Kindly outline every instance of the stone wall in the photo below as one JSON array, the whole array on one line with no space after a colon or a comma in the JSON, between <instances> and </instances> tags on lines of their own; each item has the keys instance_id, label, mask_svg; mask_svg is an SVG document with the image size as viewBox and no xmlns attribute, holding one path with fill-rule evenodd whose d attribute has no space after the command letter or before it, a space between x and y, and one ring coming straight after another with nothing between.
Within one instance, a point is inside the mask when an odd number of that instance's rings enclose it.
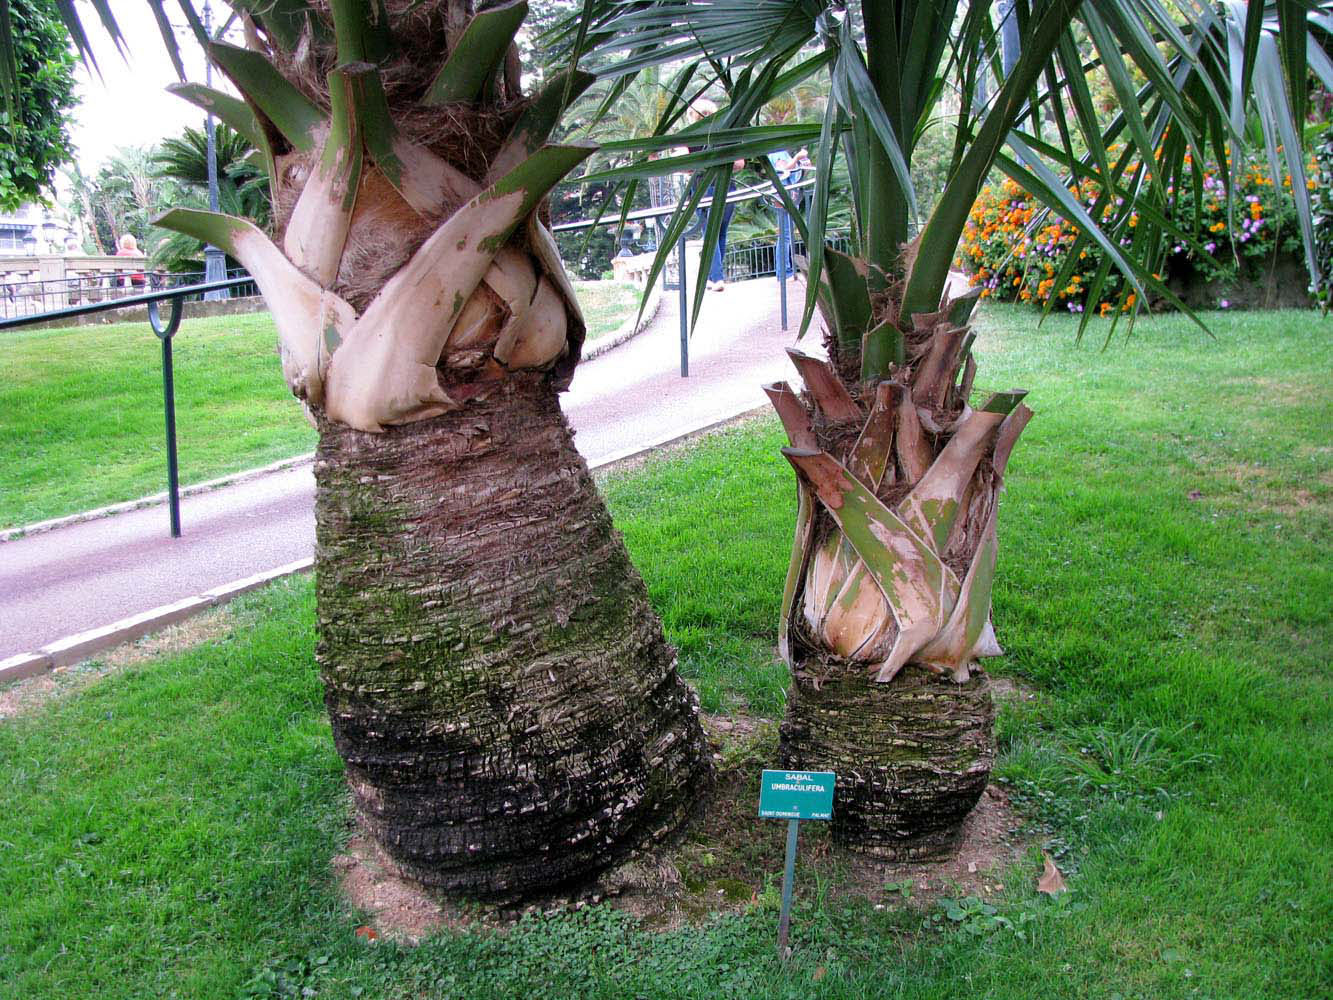
<instances>
[{"instance_id":1,"label":"stone wall","mask_svg":"<svg viewBox=\"0 0 1333 1000\"><path fill-rule=\"evenodd\" d=\"M246 314L267 311L266 304L261 296L246 297L212 301L189 301L184 304L184 319L218 316ZM147 310L141 305L59 320L33 324L23 329L55 329L77 326L135 322L147 323ZM170 303L165 301L161 306L164 321L169 315Z\"/></svg>"},{"instance_id":2,"label":"stone wall","mask_svg":"<svg viewBox=\"0 0 1333 1000\"><path fill-rule=\"evenodd\" d=\"M94 303L136 294L130 276L144 273L148 264L147 257L124 257L93 255L6 255L0 257L0 316L9 317L34 314L72 306Z\"/></svg>"},{"instance_id":3,"label":"stone wall","mask_svg":"<svg viewBox=\"0 0 1333 1000\"><path fill-rule=\"evenodd\" d=\"M632 283L641 288L646 285L649 273L656 255L655 251L629 256L619 256L612 258L612 269L614 280ZM691 282L697 273L702 244L702 240L687 240L686 245L686 257L687 277ZM674 284L676 280L677 255L674 251L668 259L664 271L665 276Z\"/></svg>"}]
</instances>

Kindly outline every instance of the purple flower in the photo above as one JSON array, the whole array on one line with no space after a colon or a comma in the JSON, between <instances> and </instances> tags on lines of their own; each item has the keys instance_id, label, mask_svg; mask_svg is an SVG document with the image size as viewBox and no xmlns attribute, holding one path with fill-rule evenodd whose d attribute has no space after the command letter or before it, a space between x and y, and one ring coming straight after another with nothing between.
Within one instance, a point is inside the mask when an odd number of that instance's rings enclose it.
<instances>
[{"instance_id":1,"label":"purple flower","mask_svg":"<svg viewBox=\"0 0 1333 1000\"><path fill-rule=\"evenodd\" d=\"M1230 304L1227 299L1222 299L1219 304L1221 309L1225 309L1229 308Z\"/></svg>"},{"instance_id":2,"label":"purple flower","mask_svg":"<svg viewBox=\"0 0 1333 1000\"><path fill-rule=\"evenodd\" d=\"M1215 251L1216 247L1216 242L1210 242L1205 245L1205 250L1211 254Z\"/></svg>"}]
</instances>

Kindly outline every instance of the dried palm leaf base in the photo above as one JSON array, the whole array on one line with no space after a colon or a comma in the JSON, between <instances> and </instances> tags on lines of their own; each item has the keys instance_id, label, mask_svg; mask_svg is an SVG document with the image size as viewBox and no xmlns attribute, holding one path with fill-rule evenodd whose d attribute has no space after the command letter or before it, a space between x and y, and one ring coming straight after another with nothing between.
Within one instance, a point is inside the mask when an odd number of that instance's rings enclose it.
<instances>
[{"instance_id":1,"label":"dried palm leaf base","mask_svg":"<svg viewBox=\"0 0 1333 1000\"><path fill-rule=\"evenodd\" d=\"M780 732L782 766L794 769L835 771L837 777L831 833L835 842L861 853L894 861L946 858L957 847L964 821L984 791L995 758L994 711L989 679L978 667L962 685L916 665L908 665L889 684L876 683L862 672L852 671L814 683L798 674L789 688L787 710Z\"/></svg>"},{"instance_id":2,"label":"dried palm leaf base","mask_svg":"<svg viewBox=\"0 0 1333 1000\"><path fill-rule=\"evenodd\" d=\"M938 313L915 316L907 330L893 326L894 309L878 317L870 305L867 264L831 253L821 300L830 362L789 351L806 387L800 396L783 382L765 387L791 442L783 452L797 474L797 523L779 625L779 653L791 668L792 678L781 754L787 768L837 772L833 839L856 850L896 860L941 857L957 845L963 821L985 788L994 755L993 704L979 658L1001 654L989 619L997 550L998 497L1008 456L1030 415L1022 390L991 393L973 407L972 333L965 325L976 297L944 301ZM859 344L861 365L846 364Z\"/></svg>"}]
</instances>

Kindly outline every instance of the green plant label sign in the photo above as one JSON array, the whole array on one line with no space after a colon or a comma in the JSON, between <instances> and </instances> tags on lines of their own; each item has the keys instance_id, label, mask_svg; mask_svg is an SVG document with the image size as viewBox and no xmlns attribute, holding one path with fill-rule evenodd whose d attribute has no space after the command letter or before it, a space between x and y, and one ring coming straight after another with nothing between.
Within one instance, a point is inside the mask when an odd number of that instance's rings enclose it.
<instances>
[{"instance_id":1,"label":"green plant label sign","mask_svg":"<svg viewBox=\"0 0 1333 1000\"><path fill-rule=\"evenodd\" d=\"M762 772L759 818L798 820L831 820L834 788L836 777L833 772L810 772L767 770Z\"/></svg>"}]
</instances>

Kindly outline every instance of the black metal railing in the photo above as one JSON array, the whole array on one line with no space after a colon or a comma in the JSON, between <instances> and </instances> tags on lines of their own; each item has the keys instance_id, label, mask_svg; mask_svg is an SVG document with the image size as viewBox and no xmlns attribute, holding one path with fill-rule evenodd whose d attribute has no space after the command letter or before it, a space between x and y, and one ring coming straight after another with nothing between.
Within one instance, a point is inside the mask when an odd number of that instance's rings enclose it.
<instances>
[{"instance_id":1,"label":"black metal railing","mask_svg":"<svg viewBox=\"0 0 1333 1000\"><path fill-rule=\"evenodd\" d=\"M112 309L124 304L126 300L149 293L202 284L205 278L204 272L170 272L146 270L131 263L114 271L92 271L55 279L42 280L0 276L0 319L32 316L84 305L105 305ZM235 286L232 297L251 297L259 294L254 281L246 281ZM248 273L241 268L227 271L227 279L248 278ZM197 299L203 294L195 292L188 299Z\"/></svg>"},{"instance_id":2,"label":"black metal railing","mask_svg":"<svg viewBox=\"0 0 1333 1000\"><path fill-rule=\"evenodd\" d=\"M160 343L163 378L163 390L170 530L172 537L179 537L181 532L175 414L175 400L172 340L178 330L187 300L196 300L211 292L226 291L230 293L253 286L253 280L247 276L222 281L175 286L116 299L73 305L33 315L0 318L0 332L34 324L66 320L109 310L146 306L148 322ZM160 317L160 303L164 301L170 301L170 314L165 324Z\"/></svg>"},{"instance_id":3,"label":"black metal railing","mask_svg":"<svg viewBox=\"0 0 1333 1000\"><path fill-rule=\"evenodd\" d=\"M777 234L729 243L723 261L723 267L728 281L740 281L777 275ZM850 235L846 230L826 232L826 243L837 251L848 252L851 246ZM793 234L791 251L792 257L801 258L806 255L806 245L797 232ZM787 273L792 274L791 261L787 261Z\"/></svg>"}]
</instances>

